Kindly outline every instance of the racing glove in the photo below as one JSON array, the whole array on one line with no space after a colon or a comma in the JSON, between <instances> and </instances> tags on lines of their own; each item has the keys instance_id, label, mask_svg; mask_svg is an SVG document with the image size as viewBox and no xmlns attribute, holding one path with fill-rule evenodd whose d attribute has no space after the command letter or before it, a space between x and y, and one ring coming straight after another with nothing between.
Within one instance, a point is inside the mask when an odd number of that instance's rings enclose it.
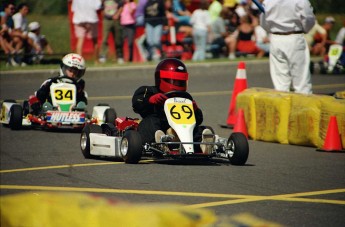
<instances>
[{"instance_id":1,"label":"racing glove","mask_svg":"<svg viewBox=\"0 0 345 227\"><path fill-rule=\"evenodd\" d=\"M164 104L164 103L167 98L164 94L160 93L158 93L154 95L149 98L149 103L156 105L160 105Z\"/></svg>"}]
</instances>

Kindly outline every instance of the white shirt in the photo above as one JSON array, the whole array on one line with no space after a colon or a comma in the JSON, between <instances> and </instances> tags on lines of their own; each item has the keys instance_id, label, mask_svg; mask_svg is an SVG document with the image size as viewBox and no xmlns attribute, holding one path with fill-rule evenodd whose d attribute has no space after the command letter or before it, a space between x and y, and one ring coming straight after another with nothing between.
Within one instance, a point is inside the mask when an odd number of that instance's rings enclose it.
<instances>
[{"instance_id":1,"label":"white shirt","mask_svg":"<svg viewBox=\"0 0 345 227\"><path fill-rule=\"evenodd\" d=\"M303 31L304 33L308 33L310 29L314 26L315 22L315 16L313 12L313 8L308 0L264 0L263 5L265 9L265 14L261 13L260 24L267 32L272 33L279 32L283 33L297 31Z\"/></svg>"},{"instance_id":2,"label":"white shirt","mask_svg":"<svg viewBox=\"0 0 345 227\"><path fill-rule=\"evenodd\" d=\"M25 18L27 17L23 17L23 15L19 12L15 14L12 17L14 24L14 29L22 29L20 30L24 32L27 31L28 23L27 19Z\"/></svg>"},{"instance_id":3,"label":"white shirt","mask_svg":"<svg viewBox=\"0 0 345 227\"><path fill-rule=\"evenodd\" d=\"M255 28L255 38L256 42L263 43L264 43L264 40L269 37L268 36L268 35L266 31L259 25L258 24Z\"/></svg>"},{"instance_id":4,"label":"white shirt","mask_svg":"<svg viewBox=\"0 0 345 227\"><path fill-rule=\"evenodd\" d=\"M101 7L101 0L73 0L71 8L73 13L73 18L72 20L74 24L84 23L82 22L94 23L98 22L98 17L97 12Z\"/></svg>"},{"instance_id":5,"label":"white shirt","mask_svg":"<svg viewBox=\"0 0 345 227\"><path fill-rule=\"evenodd\" d=\"M208 11L206 10L205 10L198 9L194 11L191 17L190 23L193 25L193 29L207 30L208 26L212 25L211 24L211 18Z\"/></svg>"}]
</instances>

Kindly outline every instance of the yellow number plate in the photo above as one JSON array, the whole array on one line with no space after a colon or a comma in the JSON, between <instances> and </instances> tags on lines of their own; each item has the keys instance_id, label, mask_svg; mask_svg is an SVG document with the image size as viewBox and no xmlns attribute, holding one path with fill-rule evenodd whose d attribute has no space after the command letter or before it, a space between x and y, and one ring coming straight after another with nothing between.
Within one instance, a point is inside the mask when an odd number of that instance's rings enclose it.
<instances>
[{"instance_id":1,"label":"yellow number plate","mask_svg":"<svg viewBox=\"0 0 345 227\"><path fill-rule=\"evenodd\" d=\"M73 95L73 90L71 89L55 89L54 92L55 99L59 101L69 101L73 100L74 94Z\"/></svg>"},{"instance_id":2,"label":"yellow number plate","mask_svg":"<svg viewBox=\"0 0 345 227\"><path fill-rule=\"evenodd\" d=\"M177 124L191 124L195 123L195 117L194 113L193 106L192 104L178 103L168 103L167 106L172 120Z\"/></svg>"}]
</instances>

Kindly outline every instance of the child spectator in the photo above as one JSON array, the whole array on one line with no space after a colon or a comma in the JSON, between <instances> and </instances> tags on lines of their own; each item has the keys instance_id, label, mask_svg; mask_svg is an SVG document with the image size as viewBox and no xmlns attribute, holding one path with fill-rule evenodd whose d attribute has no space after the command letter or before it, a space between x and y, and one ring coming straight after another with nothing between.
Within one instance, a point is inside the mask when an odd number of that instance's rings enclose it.
<instances>
[{"instance_id":1,"label":"child spectator","mask_svg":"<svg viewBox=\"0 0 345 227\"><path fill-rule=\"evenodd\" d=\"M40 33L40 29L41 27L39 23L35 21L36 22L31 22L28 27L30 32L28 34L28 38L31 39L33 47L30 46L26 51L26 55L24 59L24 60L27 64L40 63L41 63L44 57L44 53L53 54L53 50L45 36Z\"/></svg>"}]
</instances>

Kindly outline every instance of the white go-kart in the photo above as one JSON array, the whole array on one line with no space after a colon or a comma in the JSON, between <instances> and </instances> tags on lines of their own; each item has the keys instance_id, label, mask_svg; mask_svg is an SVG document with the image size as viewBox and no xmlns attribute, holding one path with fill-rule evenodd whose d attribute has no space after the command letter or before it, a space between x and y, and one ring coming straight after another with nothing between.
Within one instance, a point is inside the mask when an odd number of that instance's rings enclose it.
<instances>
[{"instance_id":1,"label":"white go-kart","mask_svg":"<svg viewBox=\"0 0 345 227\"><path fill-rule=\"evenodd\" d=\"M170 92L166 94L168 98L164 104L164 110L169 124L171 128L172 135L162 135L159 141L149 143L143 144L140 135L137 130L140 120L126 117L116 119L115 124L103 124L101 125L87 124L82 131L80 141L81 151L85 158L107 157L121 159L126 163L136 164L141 160L143 156L160 159L169 158L177 159L196 158L210 159L211 158L223 158L229 160L232 165L245 165L249 154L249 148L246 136L242 133L233 133L227 138L222 138L215 134L212 128L204 126L209 129L207 135L202 135L208 139L204 141L193 141L193 131L196 125L195 114L193 109L192 98L190 94L186 92ZM207 149L199 149L202 146Z\"/></svg>"},{"instance_id":2,"label":"white go-kart","mask_svg":"<svg viewBox=\"0 0 345 227\"><path fill-rule=\"evenodd\" d=\"M58 78L50 85L51 102L45 102L42 106L41 111L36 112L31 109L27 100L24 101L23 104L18 103L14 100L6 100L2 103L1 108L0 123L8 126L14 130L18 130L24 127L39 127L45 129L75 129L80 130L88 123L96 124L100 125L104 123L114 123L116 116L115 109L106 104L100 104L94 107L93 108L92 116L90 118L85 103L76 103L76 82L66 76Z\"/></svg>"}]
</instances>

